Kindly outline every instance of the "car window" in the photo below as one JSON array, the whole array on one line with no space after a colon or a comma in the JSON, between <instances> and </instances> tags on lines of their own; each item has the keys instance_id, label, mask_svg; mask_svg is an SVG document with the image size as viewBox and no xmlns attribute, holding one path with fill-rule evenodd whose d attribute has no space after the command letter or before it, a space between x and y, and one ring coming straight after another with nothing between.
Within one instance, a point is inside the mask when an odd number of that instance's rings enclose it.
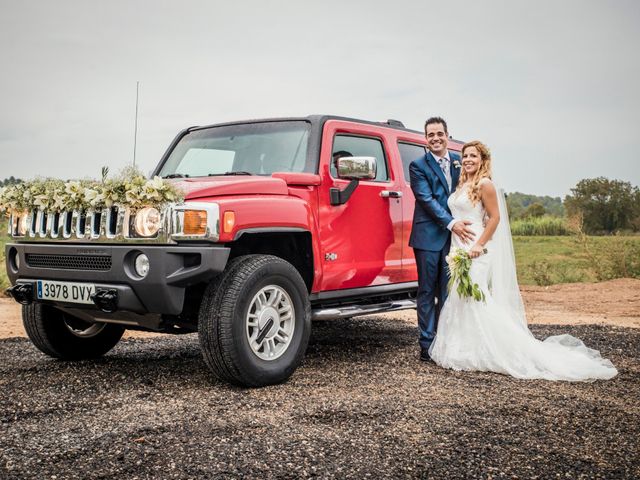
<instances>
[{"instance_id":1,"label":"car window","mask_svg":"<svg viewBox=\"0 0 640 480\"><path fill-rule=\"evenodd\" d=\"M310 125L303 121L274 121L212 127L193 130L184 135L173 149L160 172L160 176L179 174L192 177L212 175L223 175L229 172L247 172L258 175L270 175L275 172L305 172L315 168L315 164L309 165L307 159Z\"/></svg>"},{"instance_id":2,"label":"car window","mask_svg":"<svg viewBox=\"0 0 640 480\"><path fill-rule=\"evenodd\" d=\"M423 156L426 152L425 146L401 142L399 142L398 146L402 161L404 177L406 182L410 181L409 171L409 167L410 163L419 158Z\"/></svg>"},{"instance_id":3,"label":"car window","mask_svg":"<svg viewBox=\"0 0 640 480\"><path fill-rule=\"evenodd\" d=\"M339 134L334 137L332 152L332 159L330 167L330 172L333 178L337 178L337 171L334 158L350 156L354 157L361 156L375 157L377 171L375 181L388 181L388 174L387 161L384 152L382 141L376 138L363 137L343 134Z\"/></svg>"}]
</instances>

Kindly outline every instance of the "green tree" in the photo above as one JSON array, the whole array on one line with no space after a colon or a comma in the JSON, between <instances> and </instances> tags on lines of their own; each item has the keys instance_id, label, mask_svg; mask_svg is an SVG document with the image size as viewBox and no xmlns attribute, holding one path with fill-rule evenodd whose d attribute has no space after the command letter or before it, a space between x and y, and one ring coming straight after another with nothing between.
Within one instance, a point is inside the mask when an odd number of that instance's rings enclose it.
<instances>
[{"instance_id":1,"label":"green tree","mask_svg":"<svg viewBox=\"0 0 640 480\"><path fill-rule=\"evenodd\" d=\"M0 186L6 186L11 185L22 182L22 180L18 178L18 179L13 176L8 177L10 178L5 178L4 180L0 181Z\"/></svg>"},{"instance_id":2,"label":"green tree","mask_svg":"<svg viewBox=\"0 0 640 480\"><path fill-rule=\"evenodd\" d=\"M640 195L637 187L633 187L629 182L608 179L604 177L600 177L593 179L583 179L571 190L572 194L565 197L565 206L570 216L578 215L582 216L583 226L586 233L612 233L621 229L634 228L635 221L640 214Z\"/></svg>"},{"instance_id":3,"label":"green tree","mask_svg":"<svg viewBox=\"0 0 640 480\"><path fill-rule=\"evenodd\" d=\"M545 207L540 203L536 202L529 205L524 212L522 216L525 218L538 217L542 217L546 212Z\"/></svg>"},{"instance_id":4,"label":"green tree","mask_svg":"<svg viewBox=\"0 0 640 480\"><path fill-rule=\"evenodd\" d=\"M531 204L538 203L543 206L547 214L560 217L565 215L564 208L561 197L539 196L517 192L512 192L507 195L507 202L510 218L515 219L524 218L526 210Z\"/></svg>"}]
</instances>

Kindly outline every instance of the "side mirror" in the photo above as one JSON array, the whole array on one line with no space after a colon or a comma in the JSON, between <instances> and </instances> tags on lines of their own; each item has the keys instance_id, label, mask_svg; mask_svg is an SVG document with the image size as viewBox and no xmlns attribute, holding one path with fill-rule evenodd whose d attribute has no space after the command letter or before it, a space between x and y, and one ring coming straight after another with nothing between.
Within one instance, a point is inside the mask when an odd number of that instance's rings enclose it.
<instances>
[{"instance_id":1,"label":"side mirror","mask_svg":"<svg viewBox=\"0 0 640 480\"><path fill-rule=\"evenodd\" d=\"M377 172L377 165L375 157L361 156L355 157L342 157L337 160L337 177L343 179L359 179L375 179Z\"/></svg>"},{"instance_id":2,"label":"side mirror","mask_svg":"<svg viewBox=\"0 0 640 480\"><path fill-rule=\"evenodd\" d=\"M351 180L348 186L343 190L336 188L330 188L330 203L335 206L345 204L349 199L356 188L360 180L371 180L376 178L377 170L376 157L359 156L361 157L342 157L337 160L337 174L338 178Z\"/></svg>"}]
</instances>

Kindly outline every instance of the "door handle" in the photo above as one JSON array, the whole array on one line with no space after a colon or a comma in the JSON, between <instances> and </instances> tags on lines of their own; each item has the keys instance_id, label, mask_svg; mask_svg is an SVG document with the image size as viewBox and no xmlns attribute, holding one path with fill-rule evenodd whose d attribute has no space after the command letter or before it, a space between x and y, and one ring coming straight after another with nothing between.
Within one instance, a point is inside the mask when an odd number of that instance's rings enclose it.
<instances>
[{"instance_id":1,"label":"door handle","mask_svg":"<svg viewBox=\"0 0 640 480\"><path fill-rule=\"evenodd\" d=\"M401 198L402 196L402 192L400 191L388 191L384 190L380 192L380 196L384 198Z\"/></svg>"}]
</instances>

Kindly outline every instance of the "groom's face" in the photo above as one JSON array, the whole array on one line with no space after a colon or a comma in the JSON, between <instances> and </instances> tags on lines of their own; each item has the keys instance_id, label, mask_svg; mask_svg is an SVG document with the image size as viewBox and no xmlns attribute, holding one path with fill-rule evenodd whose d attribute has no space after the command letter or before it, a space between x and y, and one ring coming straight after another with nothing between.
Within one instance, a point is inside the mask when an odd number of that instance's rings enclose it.
<instances>
[{"instance_id":1,"label":"groom's face","mask_svg":"<svg viewBox=\"0 0 640 480\"><path fill-rule=\"evenodd\" d=\"M441 123L434 123L426 126L426 139L429 150L435 155L442 157L445 155L447 148L447 133L443 124Z\"/></svg>"}]
</instances>

